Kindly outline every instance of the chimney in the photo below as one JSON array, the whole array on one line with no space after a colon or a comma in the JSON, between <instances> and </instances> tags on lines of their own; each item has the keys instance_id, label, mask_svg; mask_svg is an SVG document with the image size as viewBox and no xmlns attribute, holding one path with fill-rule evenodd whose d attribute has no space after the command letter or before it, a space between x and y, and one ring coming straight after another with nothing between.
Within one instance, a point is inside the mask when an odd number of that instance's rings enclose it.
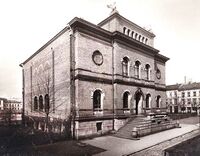
<instances>
[{"instance_id":1,"label":"chimney","mask_svg":"<svg viewBox=\"0 0 200 156\"><path fill-rule=\"evenodd\" d=\"M186 76L184 76L184 84L188 83L187 82Z\"/></svg>"}]
</instances>

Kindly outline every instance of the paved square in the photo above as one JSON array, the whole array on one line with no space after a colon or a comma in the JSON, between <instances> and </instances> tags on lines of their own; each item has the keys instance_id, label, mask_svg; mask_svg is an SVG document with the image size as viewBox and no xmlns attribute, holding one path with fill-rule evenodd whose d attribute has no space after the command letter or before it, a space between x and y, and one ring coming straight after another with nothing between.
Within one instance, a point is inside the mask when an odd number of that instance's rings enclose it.
<instances>
[{"instance_id":1,"label":"paved square","mask_svg":"<svg viewBox=\"0 0 200 156\"><path fill-rule=\"evenodd\" d=\"M177 128L161 132L146 136L140 138L140 140L133 140L120 138L112 136L105 136L96 138L89 140L84 140L83 142L94 146L102 148L108 150L106 151L98 154L96 155L103 156L115 156L119 155L119 156L128 154L136 152L152 146L162 142L179 136L197 129L200 127L197 125L185 124L181 124L181 128Z\"/></svg>"}]
</instances>

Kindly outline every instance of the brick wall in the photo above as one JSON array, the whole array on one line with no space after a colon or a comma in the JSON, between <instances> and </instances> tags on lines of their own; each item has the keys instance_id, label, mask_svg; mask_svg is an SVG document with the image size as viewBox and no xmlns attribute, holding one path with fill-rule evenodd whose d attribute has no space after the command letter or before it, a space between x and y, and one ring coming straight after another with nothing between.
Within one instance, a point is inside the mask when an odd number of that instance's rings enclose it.
<instances>
[{"instance_id":1,"label":"brick wall","mask_svg":"<svg viewBox=\"0 0 200 156\"><path fill-rule=\"evenodd\" d=\"M47 88L51 89L49 90L50 101L50 111L49 116L55 118L66 119L70 112L70 73L70 47L69 49L70 43L69 32L65 32L47 46L41 50L38 54L33 57L27 62L24 65L25 87L24 85L25 97L25 115L36 116L45 116L45 113L38 111L33 110L33 101L35 96L39 97L39 94L43 96L48 93ZM49 87L45 87L45 86L49 80ZM53 93L55 100L55 104L53 101ZM54 73L54 85L53 82L53 75ZM54 106L55 112L52 111ZM53 58L54 60L54 67L53 65ZM54 93L53 91L53 84L54 86ZM53 67L55 72L53 73Z\"/></svg>"}]
</instances>

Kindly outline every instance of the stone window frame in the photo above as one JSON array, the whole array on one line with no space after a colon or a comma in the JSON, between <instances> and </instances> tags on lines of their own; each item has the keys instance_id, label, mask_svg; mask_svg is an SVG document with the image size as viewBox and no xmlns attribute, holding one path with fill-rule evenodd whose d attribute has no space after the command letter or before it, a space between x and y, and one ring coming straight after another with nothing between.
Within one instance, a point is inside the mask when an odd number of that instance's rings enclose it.
<instances>
[{"instance_id":1,"label":"stone window frame","mask_svg":"<svg viewBox=\"0 0 200 156\"><path fill-rule=\"evenodd\" d=\"M103 107L105 94L101 88L95 88L95 90L91 93L92 97L91 95L92 103L92 105L94 114L98 114L101 113L99 114L103 113ZM99 108L95 108L94 105L94 99L95 101L94 97L94 93L97 91L99 91L101 96L100 97L100 107Z\"/></svg>"},{"instance_id":2,"label":"stone window frame","mask_svg":"<svg viewBox=\"0 0 200 156\"><path fill-rule=\"evenodd\" d=\"M93 61L96 65L101 66L103 63L103 55L99 50L95 50L94 52L93 50L92 59ZM97 62L95 59L95 57L98 55L100 55L102 58L101 62Z\"/></svg>"},{"instance_id":3,"label":"stone window frame","mask_svg":"<svg viewBox=\"0 0 200 156\"><path fill-rule=\"evenodd\" d=\"M33 109L34 111L38 110L39 106L38 108L39 105L38 104L39 101L37 96L34 96L34 100L33 105L34 103Z\"/></svg>"},{"instance_id":4,"label":"stone window frame","mask_svg":"<svg viewBox=\"0 0 200 156\"><path fill-rule=\"evenodd\" d=\"M103 123L101 122L96 122L96 126L97 132L101 132L103 129L103 125L102 127Z\"/></svg>"},{"instance_id":5,"label":"stone window frame","mask_svg":"<svg viewBox=\"0 0 200 156\"><path fill-rule=\"evenodd\" d=\"M130 105L132 97L132 95L129 90L125 90L122 95L122 97L123 109L128 109L126 110L130 109ZM126 103L127 102L126 106L125 108L125 103L124 98L125 94L128 94L127 97Z\"/></svg>"},{"instance_id":6,"label":"stone window frame","mask_svg":"<svg viewBox=\"0 0 200 156\"><path fill-rule=\"evenodd\" d=\"M130 76L130 58L128 56L124 56L121 61L122 63L122 75L125 76Z\"/></svg>"},{"instance_id":7,"label":"stone window frame","mask_svg":"<svg viewBox=\"0 0 200 156\"><path fill-rule=\"evenodd\" d=\"M186 92L182 91L181 95L184 99L185 95L185 93Z\"/></svg>"},{"instance_id":8,"label":"stone window frame","mask_svg":"<svg viewBox=\"0 0 200 156\"><path fill-rule=\"evenodd\" d=\"M44 99L44 108L46 113L49 113L50 107L50 99L49 94L45 94Z\"/></svg>"},{"instance_id":9,"label":"stone window frame","mask_svg":"<svg viewBox=\"0 0 200 156\"><path fill-rule=\"evenodd\" d=\"M123 27L123 32L125 35L127 28L126 27Z\"/></svg>"},{"instance_id":10,"label":"stone window frame","mask_svg":"<svg viewBox=\"0 0 200 156\"><path fill-rule=\"evenodd\" d=\"M196 91L193 91L193 96L196 97Z\"/></svg>"},{"instance_id":11,"label":"stone window frame","mask_svg":"<svg viewBox=\"0 0 200 156\"><path fill-rule=\"evenodd\" d=\"M187 97L190 97L190 91L187 92Z\"/></svg>"},{"instance_id":12,"label":"stone window frame","mask_svg":"<svg viewBox=\"0 0 200 156\"><path fill-rule=\"evenodd\" d=\"M161 106L161 100L162 100L160 95L157 95L156 98L156 108L160 108Z\"/></svg>"},{"instance_id":13,"label":"stone window frame","mask_svg":"<svg viewBox=\"0 0 200 156\"><path fill-rule=\"evenodd\" d=\"M191 103L191 98L188 98L187 100L187 104L190 105Z\"/></svg>"},{"instance_id":14,"label":"stone window frame","mask_svg":"<svg viewBox=\"0 0 200 156\"><path fill-rule=\"evenodd\" d=\"M150 81L151 79L151 67L149 63L147 63L146 65L145 63L145 68L146 76L146 80Z\"/></svg>"},{"instance_id":15,"label":"stone window frame","mask_svg":"<svg viewBox=\"0 0 200 156\"><path fill-rule=\"evenodd\" d=\"M44 109L44 103L43 96L41 94L39 97L39 101L38 99L39 103L39 111L43 111Z\"/></svg>"},{"instance_id":16,"label":"stone window frame","mask_svg":"<svg viewBox=\"0 0 200 156\"><path fill-rule=\"evenodd\" d=\"M140 79L141 79L141 67L142 65L141 61L137 59L135 62L134 67L134 77Z\"/></svg>"},{"instance_id":17,"label":"stone window frame","mask_svg":"<svg viewBox=\"0 0 200 156\"><path fill-rule=\"evenodd\" d=\"M146 101L145 101L145 108L146 108L148 109L151 108L151 101L153 100L151 99L151 94L149 93L146 94L146 98L145 99L146 99ZM148 101L148 105L147 105L147 97L148 97L149 101ZM148 107L147 107L148 106Z\"/></svg>"}]
</instances>

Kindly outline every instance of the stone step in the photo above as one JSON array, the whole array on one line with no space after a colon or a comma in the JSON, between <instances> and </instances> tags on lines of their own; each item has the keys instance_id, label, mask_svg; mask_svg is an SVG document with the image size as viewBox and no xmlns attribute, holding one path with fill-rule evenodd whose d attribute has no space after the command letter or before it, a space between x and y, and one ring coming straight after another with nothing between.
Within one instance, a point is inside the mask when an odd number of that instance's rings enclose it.
<instances>
[{"instance_id":1,"label":"stone step","mask_svg":"<svg viewBox=\"0 0 200 156\"><path fill-rule=\"evenodd\" d=\"M143 116L139 116L137 117L132 119L125 125L116 132L116 134L113 134L116 136L122 138L130 138L131 140L132 136L131 138L133 128L137 126L145 124L150 122L149 120L145 120L147 119Z\"/></svg>"}]
</instances>

